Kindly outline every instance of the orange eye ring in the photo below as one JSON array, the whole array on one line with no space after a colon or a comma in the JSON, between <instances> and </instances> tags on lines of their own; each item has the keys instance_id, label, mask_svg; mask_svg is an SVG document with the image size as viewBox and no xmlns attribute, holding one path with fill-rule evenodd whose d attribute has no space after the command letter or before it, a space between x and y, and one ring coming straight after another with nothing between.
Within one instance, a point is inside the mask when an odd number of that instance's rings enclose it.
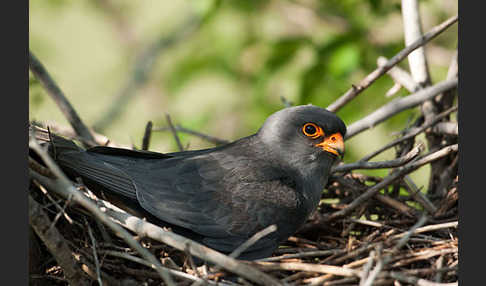
<instances>
[{"instance_id":1,"label":"orange eye ring","mask_svg":"<svg viewBox=\"0 0 486 286\"><path fill-rule=\"evenodd\" d=\"M322 128L315 124L310 122L305 124L304 124L302 128L302 132L308 137L311 137L312 139L316 139L324 135Z\"/></svg>"}]
</instances>

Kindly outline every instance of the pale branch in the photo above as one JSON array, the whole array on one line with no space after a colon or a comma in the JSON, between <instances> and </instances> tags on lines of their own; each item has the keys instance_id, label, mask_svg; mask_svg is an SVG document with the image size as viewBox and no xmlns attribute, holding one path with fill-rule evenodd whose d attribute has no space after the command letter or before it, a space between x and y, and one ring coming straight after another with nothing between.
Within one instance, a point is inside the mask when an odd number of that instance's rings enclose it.
<instances>
[{"instance_id":1,"label":"pale branch","mask_svg":"<svg viewBox=\"0 0 486 286\"><path fill-rule=\"evenodd\" d=\"M403 24L405 44L409 45L423 37L422 26L420 16L419 5L418 0L402 0L401 3ZM408 55L408 60L411 74L415 81L422 87L428 86L430 83L430 78L427 61L425 55L425 51L424 47L420 47Z\"/></svg>"},{"instance_id":2,"label":"pale branch","mask_svg":"<svg viewBox=\"0 0 486 286\"><path fill-rule=\"evenodd\" d=\"M410 173L424 165L434 161L443 157L453 152L457 152L458 146L457 144L453 144L445 147L437 151L428 154L409 163L405 166L401 167L378 183L372 186L364 193L355 199L348 205L344 208L338 211L333 213L326 217L324 217L324 221L328 221L336 219L345 216L371 198L381 190L391 184L398 179L409 173Z\"/></svg>"},{"instance_id":3,"label":"pale branch","mask_svg":"<svg viewBox=\"0 0 486 286\"><path fill-rule=\"evenodd\" d=\"M441 134L450 135L458 135L458 124L455 122L439 122L432 128L432 132Z\"/></svg>"},{"instance_id":4,"label":"pale branch","mask_svg":"<svg viewBox=\"0 0 486 286\"><path fill-rule=\"evenodd\" d=\"M354 86L326 108L332 112L336 112L346 104L353 99L380 77L406 57L413 51L419 47L424 45L452 25L458 21L458 16L454 16L439 25L434 27L421 37L409 45L389 60L384 65L380 66L363 79L357 86Z\"/></svg>"},{"instance_id":5,"label":"pale branch","mask_svg":"<svg viewBox=\"0 0 486 286\"><path fill-rule=\"evenodd\" d=\"M339 165L331 169L331 173L340 172L346 172L357 169L372 169L393 168L398 167L403 165L409 162L417 156L423 149L423 145L419 144L405 155L396 159L384 161L374 162L359 161L357 162L347 164Z\"/></svg>"},{"instance_id":6,"label":"pale branch","mask_svg":"<svg viewBox=\"0 0 486 286\"><path fill-rule=\"evenodd\" d=\"M29 68L34 75L41 83L49 95L58 106L77 134L82 138L84 143L89 147L98 145L91 132L81 119L62 91L49 74L44 66L29 49Z\"/></svg>"},{"instance_id":7,"label":"pale branch","mask_svg":"<svg viewBox=\"0 0 486 286\"><path fill-rule=\"evenodd\" d=\"M432 98L441 93L456 87L458 83L458 78L447 80L440 82L435 85L422 89L411 95L401 98L397 98L382 106L370 114L348 126L346 136L345 138L348 139L357 134L363 131L371 128L402 111L416 106L427 100Z\"/></svg>"},{"instance_id":8,"label":"pale branch","mask_svg":"<svg viewBox=\"0 0 486 286\"><path fill-rule=\"evenodd\" d=\"M256 243L257 241L271 233L276 231L278 227L274 224L273 224L269 226L256 233L246 241L230 253L229 257L235 258L237 257L247 249Z\"/></svg>"},{"instance_id":9,"label":"pale branch","mask_svg":"<svg viewBox=\"0 0 486 286\"><path fill-rule=\"evenodd\" d=\"M413 78L409 73L398 66L395 66L388 70L387 73L394 81L402 86L410 92L412 93L417 91L419 89L419 85L417 84ZM377 60L377 64L380 66L384 66L388 61L388 59L382 56L380 56Z\"/></svg>"},{"instance_id":10,"label":"pale branch","mask_svg":"<svg viewBox=\"0 0 486 286\"><path fill-rule=\"evenodd\" d=\"M396 139L377 150L370 154L359 160L361 161L368 161L372 158L376 156L386 150L394 146L419 134L435 124L444 118L448 116L453 112L457 111L458 107L455 106L439 114L435 117L429 122L425 124L418 128L414 128L406 131L405 135L401 137Z\"/></svg>"},{"instance_id":11,"label":"pale branch","mask_svg":"<svg viewBox=\"0 0 486 286\"><path fill-rule=\"evenodd\" d=\"M46 150L39 145L32 134L29 135L29 147L39 155L50 170L54 173L57 178L55 181L42 176L34 171L30 171L29 174L41 183L64 198L72 198L72 201L80 205L93 214L98 219L113 230L116 233L131 247L138 252L146 259L155 266L157 271L161 276L166 284L171 285L175 285L171 277L156 258L146 249L141 246L128 232L119 225L114 222L105 214L99 209L97 205L90 201L84 194L77 190L49 155Z\"/></svg>"}]
</instances>

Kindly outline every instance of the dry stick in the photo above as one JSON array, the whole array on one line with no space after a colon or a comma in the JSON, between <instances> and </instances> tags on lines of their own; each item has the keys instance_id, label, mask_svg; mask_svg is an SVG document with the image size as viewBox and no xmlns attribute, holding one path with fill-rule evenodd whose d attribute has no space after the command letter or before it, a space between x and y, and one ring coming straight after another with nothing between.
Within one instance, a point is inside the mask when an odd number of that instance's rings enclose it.
<instances>
[{"instance_id":1,"label":"dry stick","mask_svg":"<svg viewBox=\"0 0 486 286\"><path fill-rule=\"evenodd\" d=\"M96 274L97 280L100 286L104 285L103 284L101 278L100 270L100 266L98 257L96 249L96 241L93 234L90 226L89 225L87 221L85 221L85 224L88 229L88 233L91 241L91 243L93 254L94 261L96 270Z\"/></svg>"},{"instance_id":2,"label":"dry stick","mask_svg":"<svg viewBox=\"0 0 486 286\"><path fill-rule=\"evenodd\" d=\"M147 266L147 267L154 268L150 263L148 263L144 260L130 254L116 251L107 250L100 253L102 254L117 257L124 259L129 260L136 263ZM215 285L216 283L212 281L208 280L204 280L196 276L183 272L168 268L167 267L167 271L169 271L172 275L184 278L190 280L195 281L199 281L205 283L211 283L209 284ZM218 281L218 285L226 285L226 284L219 282Z\"/></svg>"},{"instance_id":3,"label":"dry stick","mask_svg":"<svg viewBox=\"0 0 486 286\"><path fill-rule=\"evenodd\" d=\"M112 122L118 118L127 104L136 94L136 90L146 83L152 70L156 62L156 58L161 52L170 48L185 39L200 27L201 19L191 17L191 18L182 23L177 29L167 36L165 35L157 39L152 43L139 55L134 67L132 75L113 101L110 109L102 113L103 117L98 120L94 125L94 129L100 132L107 128Z\"/></svg>"},{"instance_id":4,"label":"dry stick","mask_svg":"<svg viewBox=\"0 0 486 286\"><path fill-rule=\"evenodd\" d=\"M433 231L446 228L454 228L458 226L458 221L452 221L454 222L443 223L439 224L429 225L422 227L420 227L414 230L413 234L419 234L421 233ZM390 237L390 239L395 239L400 238L406 235L408 233L406 232L398 234L397 234Z\"/></svg>"},{"instance_id":5,"label":"dry stick","mask_svg":"<svg viewBox=\"0 0 486 286\"><path fill-rule=\"evenodd\" d=\"M406 57L413 51L419 47L422 46L432 39L434 38L458 20L458 16L454 16L437 26L433 27L430 31L425 34L419 39L407 46L401 51L393 57L385 64L381 66L376 69L366 77L356 86L354 86L350 89L343 95L334 102L327 107L328 111L337 112L341 108L347 103L353 99L380 77Z\"/></svg>"},{"instance_id":6,"label":"dry stick","mask_svg":"<svg viewBox=\"0 0 486 286\"><path fill-rule=\"evenodd\" d=\"M409 162L417 156L418 156L423 149L423 144L419 144L403 156L393 160L382 161L378 162L372 162L360 161L352 163L347 164L339 165L333 168L332 169L331 173L338 172L347 172L356 169L372 169L389 168L393 168L401 166Z\"/></svg>"},{"instance_id":7,"label":"dry stick","mask_svg":"<svg viewBox=\"0 0 486 286\"><path fill-rule=\"evenodd\" d=\"M98 199L98 203L103 206L102 211L109 215L113 220L142 237L148 237L155 240L169 245L179 250L183 251L187 250L192 255L221 266L230 271L261 285L281 285L278 281L272 277L258 270L235 259L221 253L189 239L169 231L163 229L155 225L137 217L129 214L117 207L103 200Z\"/></svg>"},{"instance_id":8,"label":"dry stick","mask_svg":"<svg viewBox=\"0 0 486 286\"><path fill-rule=\"evenodd\" d=\"M402 86L410 92L412 93L417 91L419 88L419 86L408 72L402 69L398 66L394 66L389 70L387 72L388 75L397 83L401 86ZM388 61L388 59L382 56L378 57L377 62L378 66L384 66Z\"/></svg>"},{"instance_id":9,"label":"dry stick","mask_svg":"<svg viewBox=\"0 0 486 286\"><path fill-rule=\"evenodd\" d=\"M421 21L420 17L418 0L402 0L401 3L403 24L404 32L405 44L409 45L422 38L423 36ZM425 55L425 51L424 47L420 47L408 55L408 60L411 73L415 81L422 87L426 86L430 84L430 78L427 61Z\"/></svg>"},{"instance_id":10,"label":"dry stick","mask_svg":"<svg viewBox=\"0 0 486 286\"><path fill-rule=\"evenodd\" d=\"M358 277L360 272L358 270L331 265L319 264L315 264L295 262L286 262L282 263L268 262L253 262L253 264L257 265L266 271L275 270L301 271L306 271L310 272L330 274L338 276L343 276L347 277L354 276Z\"/></svg>"},{"instance_id":11,"label":"dry stick","mask_svg":"<svg viewBox=\"0 0 486 286\"><path fill-rule=\"evenodd\" d=\"M428 128L432 126L453 112L457 111L458 108L459 107L455 106L439 114L430 121L430 122L423 125L420 128L416 128L410 131L409 131L403 136L391 142L370 154L359 160L361 161L367 161L371 159L386 150L398 144L403 141L407 140L415 136L424 131Z\"/></svg>"},{"instance_id":12,"label":"dry stick","mask_svg":"<svg viewBox=\"0 0 486 286\"><path fill-rule=\"evenodd\" d=\"M63 270L66 278L70 285L90 285L89 281L76 264L66 241L56 228L50 228L49 226L51 223L49 218L46 213L42 210L42 206L38 203L29 195L29 221L34 230L44 243Z\"/></svg>"},{"instance_id":13,"label":"dry stick","mask_svg":"<svg viewBox=\"0 0 486 286\"><path fill-rule=\"evenodd\" d=\"M170 115L167 112L166 115L166 119L170 129L177 144L179 149L179 151L183 151L184 149L181 142L176 130L175 129L173 124L172 123Z\"/></svg>"},{"instance_id":14,"label":"dry stick","mask_svg":"<svg viewBox=\"0 0 486 286\"><path fill-rule=\"evenodd\" d=\"M405 184L409 187L411 191L409 193L412 198L424 207L424 208L428 213L432 215L437 211L437 207L423 194L410 177L410 176L406 175L405 177L404 175L404 180Z\"/></svg>"},{"instance_id":15,"label":"dry stick","mask_svg":"<svg viewBox=\"0 0 486 286\"><path fill-rule=\"evenodd\" d=\"M319 257L327 255L333 255L346 253L346 250L319 250L317 251L307 251L298 253L290 254L285 254L280 256L276 256L264 258L256 260L256 261L263 262L269 262L278 261L284 259L300 258L313 257Z\"/></svg>"},{"instance_id":16,"label":"dry stick","mask_svg":"<svg viewBox=\"0 0 486 286\"><path fill-rule=\"evenodd\" d=\"M439 123L435 125L432 129L432 132L437 133L449 135L458 135L458 124L455 122L439 122Z\"/></svg>"},{"instance_id":17,"label":"dry stick","mask_svg":"<svg viewBox=\"0 0 486 286\"><path fill-rule=\"evenodd\" d=\"M278 227L274 224L273 224L256 233L246 241L234 250L233 250L229 256L233 258L237 257L247 249L257 242L257 241L271 233L276 231Z\"/></svg>"},{"instance_id":18,"label":"dry stick","mask_svg":"<svg viewBox=\"0 0 486 286\"><path fill-rule=\"evenodd\" d=\"M163 279L166 284L171 285L175 285L172 279L166 270L162 266L158 260L146 249L141 246L128 232L119 225L115 223L109 218L93 203L83 194L76 189L49 155L37 142L34 136L31 135L29 141L29 148L33 149L43 160L44 162L56 176L58 179L54 181L46 178L32 171L28 173L43 184L48 186L54 191L65 198L72 197L73 202L77 203L92 213L98 219L109 227L131 247L141 254L143 257L156 266L156 269Z\"/></svg>"},{"instance_id":19,"label":"dry stick","mask_svg":"<svg viewBox=\"0 0 486 286\"><path fill-rule=\"evenodd\" d=\"M173 127L176 131L185 133L193 135L205 140L211 143L218 145L226 144L230 142L230 141L222 139L212 136L196 131L183 127L179 125L177 125ZM159 127L161 128L156 128L152 130L154 131L171 131L170 127Z\"/></svg>"},{"instance_id":20,"label":"dry stick","mask_svg":"<svg viewBox=\"0 0 486 286\"><path fill-rule=\"evenodd\" d=\"M353 123L347 128L346 139L348 139L357 134L363 131L371 128L377 125L377 124L402 111L416 106L427 100L432 98L443 92L457 87L458 79L454 78L455 79L446 80L436 84L436 85L422 89L415 93L406 97L401 98L397 98L382 106L370 114L359 120Z\"/></svg>"},{"instance_id":21,"label":"dry stick","mask_svg":"<svg viewBox=\"0 0 486 286\"><path fill-rule=\"evenodd\" d=\"M152 125L153 127L152 121L148 121L146 126L142 142L142 150L148 150L150 142L150 140L152 132Z\"/></svg>"},{"instance_id":22,"label":"dry stick","mask_svg":"<svg viewBox=\"0 0 486 286\"><path fill-rule=\"evenodd\" d=\"M29 68L34 75L41 83L51 97L56 103L75 131L90 147L98 145L90 131L87 127L82 121L75 110L67 99L62 91L49 74L45 68L35 55L29 50Z\"/></svg>"},{"instance_id":23,"label":"dry stick","mask_svg":"<svg viewBox=\"0 0 486 286\"><path fill-rule=\"evenodd\" d=\"M426 164L441 158L453 152L457 151L458 147L458 144L453 144L445 147L435 152L430 153L417 160L413 161L402 167L393 173L386 177L380 182L376 184L371 187L364 193L357 198L345 208L339 211L335 212L328 216L324 217L324 221L328 221L336 219L344 216L348 214L363 203L368 200L376 194L382 189L392 183L396 180L409 173L417 169Z\"/></svg>"}]
</instances>

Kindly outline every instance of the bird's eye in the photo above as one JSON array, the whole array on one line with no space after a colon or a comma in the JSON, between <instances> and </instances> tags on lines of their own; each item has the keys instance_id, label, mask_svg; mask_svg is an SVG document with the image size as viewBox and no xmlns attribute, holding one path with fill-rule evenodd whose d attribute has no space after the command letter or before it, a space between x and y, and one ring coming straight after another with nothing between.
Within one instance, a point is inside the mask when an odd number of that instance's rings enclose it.
<instances>
[{"instance_id":1,"label":"bird's eye","mask_svg":"<svg viewBox=\"0 0 486 286\"><path fill-rule=\"evenodd\" d=\"M315 124L313 123L307 123L303 126L302 130L305 135L314 139L319 137L324 134L323 133L322 129Z\"/></svg>"}]
</instances>

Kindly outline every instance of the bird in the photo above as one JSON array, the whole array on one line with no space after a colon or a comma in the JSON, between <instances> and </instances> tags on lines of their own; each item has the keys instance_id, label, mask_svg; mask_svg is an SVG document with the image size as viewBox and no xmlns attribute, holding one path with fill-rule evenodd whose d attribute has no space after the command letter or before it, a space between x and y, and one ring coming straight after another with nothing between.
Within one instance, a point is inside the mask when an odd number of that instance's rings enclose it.
<instances>
[{"instance_id":1,"label":"bird","mask_svg":"<svg viewBox=\"0 0 486 286\"><path fill-rule=\"evenodd\" d=\"M167 153L102 146L97 146L85 149L80 147L72 141L59 136L53 137L49 149L58 165L71 177L80 178L88 188L99 190L127 206L135 212L140 211L149 221L173 227L173 231L228 255L255 234L271 225L276 225L276 230L261 238L239 255L237 259L254 260L271 256L278 246L297 231L317 208L323 191L329 178L332 165L341 159L344 154L344 137L346 133L346 125L337 115L323 108L309 104L283 108L270 115L256 133L236 140L227 144L205 149Z\"/></svg>"}]
</instances>

